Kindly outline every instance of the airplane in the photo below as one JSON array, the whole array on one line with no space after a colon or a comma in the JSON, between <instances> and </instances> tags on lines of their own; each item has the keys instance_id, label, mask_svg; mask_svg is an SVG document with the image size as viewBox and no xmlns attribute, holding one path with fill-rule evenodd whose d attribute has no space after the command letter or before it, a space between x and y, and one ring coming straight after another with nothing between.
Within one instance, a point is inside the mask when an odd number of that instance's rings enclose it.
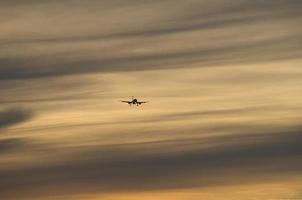
<instances>
[{"instance_id":1,"label":"airplane","mask_svg":"<svg viewBox=\"0 0 302 200\"><path fill-rule=\"evenodd\" d=\"M130 101L122 101L120 102L127 103L131 106L133 103L133 105L137 105L137 106L143 103L148 103L145 101L140 101L142 102L138 101L135 97L134 99L132 95L132 100Z\"/></svg>"}]
</instances>

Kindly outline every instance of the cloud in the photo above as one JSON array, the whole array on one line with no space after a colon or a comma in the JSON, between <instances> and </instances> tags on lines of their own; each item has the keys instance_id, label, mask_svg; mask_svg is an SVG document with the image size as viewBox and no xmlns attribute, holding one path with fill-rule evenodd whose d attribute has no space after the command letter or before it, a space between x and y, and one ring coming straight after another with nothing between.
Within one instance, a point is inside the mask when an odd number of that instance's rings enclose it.
<instances>
[{"instance_id":1,"label":"cloud","mask_svg":"<svg viewBox=\"0 0 302 200\"><path fill-rule=\"evenodd\" d=\"M189 3L179 6L172 7L172 1L163 2L162 6L170 9L175 12L160 13L155 19L145 14L141 18L147 20L143 24L136 16L140 10L147 10L148 6L157 8L160 3L155 2L145 5L141 3L128 2L118 11L125 13L125 17L131 19L131 28L119 28L120 26L105 31L101 29L95 29L96 25L118 24L120 19L112 15L104 16L98 14L85 16L87 11L63 14L67 21L71 19L70 26L74 26L72 19L88 18L93 22L86 22L92 30L88 33L79 30L79 33L69 32L64 26L60 32L49 37L41 28L32 38L30 35L21 37L11 37L3 39L0 43L7 51L0 53L0 79L16 79L31 78L100 72L159 69L167 68L184 67L195 62L200 67L216 65L256 63L275 60L292 59L301 57L302 50L300 45L301 41L301 29L295 25L301 21L301 2L293 0L285 2L279 1L255 1L237 0L230 4L220 0L218 4L208 2L199 4L192 0L192 7ZM105 5L90 0L88 7L98 7L109 6L115 13L116 3ZM51 19L55 17L49 11L44 14L39 14L42 19L47 17ZM182 41L186 41L191 37L194 42L190 45L178 43ZM62 9L69 5L67 1L56 5ZM158 50L149 51L157 43L161 44ZM160 50L168 47L172 39L174 49ZM136 48L148 50L143 53L135 53ZM99 18L104 18L108 21L94 22ZM113 44L109 49L107 44L111 42ZM132 8L138 12L128 12ZM199 37L190 35L200 33ZM51 22L45 29L52 27ZM52 9L46 6L40 9ZM263 30L261 34L255 30ZM55 24L60 25L57 19ZM27 20L38 20L31 18Z\"/></svg>"},{"instance_id":2,"label":"cloud","mask_svg":"<svg viewBox=\"0 0 302 200\"><path fill-rule=\"evenodd\" d=\"M1 139L0 142L0 156L1 154L2 153L6 153L20 148L25 146L27 143L24 139L16 138L11 138L7 139Z\"/></svg>"},{"instance_id":3,"label":"cloud","mask_svg":"<svg viewBox=\"0 0 302 200\"><path fill-rule=\"evenodd\" d=\"M214 137L206 139L192 139L121 145L114 145L102 146L82 154L82 158L74 160L68 158L62 162L44 167L34 167L30 169L6 171L0 171L1 192L4 198L16 190L21 191L34 190L35 196L41 192L45 193L44 187L52 188L58 194L97 192L130 191L140 191L198 187L209 187L251 182L261 182L280 177L279 173L286 174L300 173L302 169L301 157L302 149L301 145L302 141L301 130L289 129L288 132L264 134L242 134L238 135ZM54 192L45 192L49 195Z\"/></svg>"},{"instance_id":4,"label":"cloud","mask_svg":"<svg viewBox=\"0 0 302 200\"><path fill-rule=\"evenodd\" d=\"M8 109L0 111L0 129L15 125L21 123L30 119L33 117L33 113L30 110L21 108L10 108L12 109Z\"/></svg>"},{"instance_id":5,"label":"cloud","mask_svg":"<svg viewBox=\"0 0 302 200\"><path fill-rule=\"evenodd\" d=\"M60 129L70 129L78 127L78 128L83 128L83 127L89 128L90 127L112 125L112 126L135 124L139 125L139 124L152 123L152 124L157 124L161 122L175 122L175 121L178 121L180 122L185 120L189 120L189 119L207 118L207 117L213 117L214 116L218 117L218 116L238 116L238 115L250 113L256 113L257 112L263 111L264 108L268 111L269 109L277 109L275 107L245 107L246 108L222 109L222 110L217 109L217 110L208 110L208 111L187 111L187 112L175 112L175 113L170 113L170 114L153 115L154 116L140 117L140 118L129 118L117 121L107 121L107 122L85 122L85 123L82 123L83 122L71 123L71 124L56 124L54 123L52 125L43 126L43 125L37 127L34 127L32 129L27 129L27 130L34 130L46 131L47 130L56 130L59 131ZM231 128L231 129L235 127L230 126L230 124L219 124L219 125L215 125L215 127L209 126L209 127L204 127L202 126L200 127L192 127L190 129L185 129L187 131L191 132L191 131L199 132L201 127L203 127L204 131L210 131L211 130L223 129L226 130L226 129ZM149 131L145 130L145 131L149 132L154 135L154 133L151 132L155 130L149 130ZM180 131L183 132L184 130L174 130L175 132ZM156 134L168 133L164 131L164 132L160 132ZM237 128L239 128L239 125L235 125ZM140 130L137 131L137 133L140 133ZM243 127L246 127L246 126L242 125ZM47 101L51 101L49 99ZM57 99L59 101L60 99Z\"/></svg>"},{"instance_id":6,"label":"cloud","mask_svg":"<svg viewBox=\"0 0 302 200\"><path fill-rule=\"evenodd\" d=\"M297 35L284 38L272 39L265 41L240 44L235 44L228 46L205 49L200 49L188 51L175 52L163 54L151 54L136 56L132 56L116 58L103 59L91 58L93 59L71 60L65 59L62 57L57 57L55 63L49 59L55 59L44 57L40 58L12 59L0 59L1 66L0 71L0 79L37 78L37 77L54 76L72 74L79 74L95 72L130 71L131 70L144 70L169 68L178 66L181 64L186 64L199 63L200 67L207 66L231 64L246 64L253 63L276 60L300 58L302 50L297 44L301 43L301 35Z\"/></svg>"},{"instance_id":7,"label":"cloud","mask_svg":"<svg viewBox=\"0 0 302 200\"><path fill-rule=\"evenodd\" d=\"M0 40L0 104L13 108L0 111L0 130L10 133L0 135L0 199L36 197L41 200L53 195L123 192L128 191L140 192L201 187L201 188L249 183L263 183L289 175L300 176L302 168L302 140L301 127L294 127L300 116L300 60L302 53L301 0L234 0L230 1L222 0L199 1L193 0L148 0L144 1L122 0L103 1L89 0L61 1L31 0L27 1L11 0L3 3L1 7ZM152 102L146 106L132 109L118 103L119 98L132 94ZM8 128L31 120L35 115L35 109L43 112L34 122L16 129ZM13 106L20 104L34 111ZM125 73L129 71L138 71L138 73Z\"/></svg>"}]
</instances>

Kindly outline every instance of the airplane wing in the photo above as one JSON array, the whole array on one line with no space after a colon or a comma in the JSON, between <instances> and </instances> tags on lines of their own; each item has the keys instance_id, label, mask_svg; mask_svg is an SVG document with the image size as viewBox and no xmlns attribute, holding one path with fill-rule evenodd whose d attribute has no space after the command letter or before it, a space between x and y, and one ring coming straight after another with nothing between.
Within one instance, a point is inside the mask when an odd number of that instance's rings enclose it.
<instances>
[{"instance_id":1,"label":"airplane wing","mask_svg":"<svg viewBox=\"0 0 302 200\"><path fill-rule=\"evenodd\" d=\"M126 103L131 103L131 101L120 101Z\"/></svg>"},{"instance_id":2,"label":"airplane wing","mask_svg":"<svg viewBox=\"0 0 302 200\"><path fill-rule=\"evenodd\" d=\"M147 101L142 101L144 102L138 102L136 103L142 104L143 103L147 103Z\"/></svg>"}]
</instances>

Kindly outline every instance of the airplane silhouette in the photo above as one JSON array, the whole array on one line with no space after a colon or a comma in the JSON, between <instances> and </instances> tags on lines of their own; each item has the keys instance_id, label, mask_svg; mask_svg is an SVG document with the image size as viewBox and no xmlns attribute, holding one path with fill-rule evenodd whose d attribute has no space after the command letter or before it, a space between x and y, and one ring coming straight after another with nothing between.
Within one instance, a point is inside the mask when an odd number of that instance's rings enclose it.
<instances>
[{"instance_id":1,"label":"airplane silhouette","mask_svg":"<svg viewBox=\"0 0 302 200\"><path fill-rule=\"evenodd\" d=\"M132 95L132 100L130 101L122 101L120 102L127 103L131 106L133 103L133 105L137 105L137 106L143 103L148 103L145 101L138 101L135 97L134 99Z\"/></svg>"}]
</instances>

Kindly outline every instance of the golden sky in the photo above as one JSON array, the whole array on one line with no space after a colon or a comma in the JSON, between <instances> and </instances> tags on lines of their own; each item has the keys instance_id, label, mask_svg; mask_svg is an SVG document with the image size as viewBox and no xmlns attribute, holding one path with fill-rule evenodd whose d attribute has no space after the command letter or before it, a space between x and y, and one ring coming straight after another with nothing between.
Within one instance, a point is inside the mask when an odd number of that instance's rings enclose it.
<instances>
[{"instance_id":1,"label":"golden sky","mask_svg":"<svg viewBox=\"0 0 302 200\"><path fill-rule=\"evenodd\" d=\"M302 45L302 1L298 0L84 0L49 1L44 0L0 0L0 199L13 200L154 200L226 200L262 200L302 199ZM149 103L139 106L129 106L119 101L131 99L131 95Z\"/></svg>"}]
</instances>

